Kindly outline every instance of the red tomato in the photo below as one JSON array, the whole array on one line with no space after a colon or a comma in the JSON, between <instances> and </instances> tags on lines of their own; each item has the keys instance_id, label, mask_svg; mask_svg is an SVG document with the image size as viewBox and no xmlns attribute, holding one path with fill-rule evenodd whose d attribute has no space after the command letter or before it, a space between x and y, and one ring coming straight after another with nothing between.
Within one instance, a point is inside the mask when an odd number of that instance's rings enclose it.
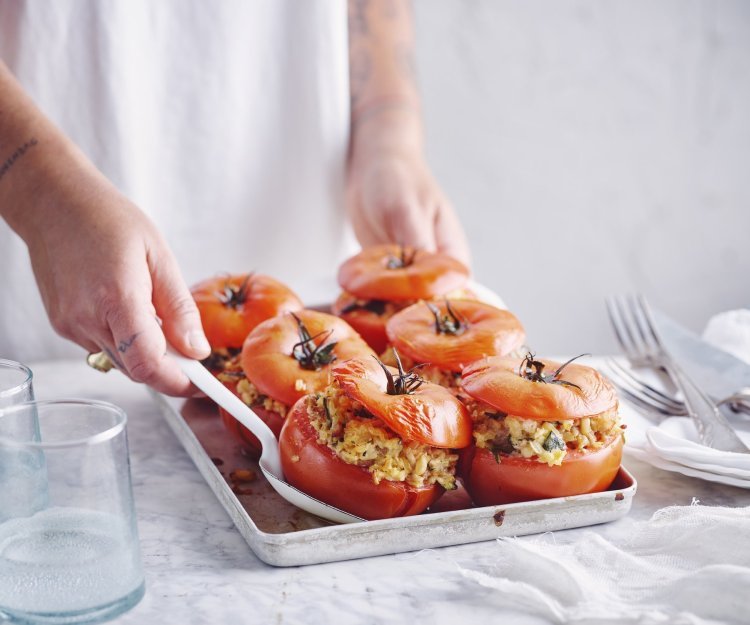
<instances>
[{"instance_id":1,"label":"red tomato","mask_svg":"<svg viewBox=\"0 0 750 625\"><path fill-rule=\"evenodd\" d=\"M326 503L368 520L406 516L420 513L432 504L443 492L442 487L436 484L420 488L411 486L404 482L383 480L375 485L367 468L345 463L328 446L317 442L317 433L311 424L308 414L308 398L302 398L292 407L282 429L280 437L280 449L282 468L286 480L298 489Z\"/></svg>"},{"instance_id":2,"label":"red tomato","mask_svg":"<svg viewBox=\"0 0 750 625\"><path fill-rule=\"evenodd\" d=\"M219 406L219 414L226 429L238 440L244 444L254 452L260 453L262 449L260 442L257 437L231 415ZM255 413L272 431L278 440L284 421L284 417L275 412L267 410L261 407L251 407Z\"/></svg>"},{"instance_id":3,"label":"red tomato","mask_svg":"<svg viewBox=\"0 0 750 625\"><path fill-rule=\"evenodd\" d=\"M556 378L556 384L534 381L518 374L525 360L517 358L489 357L473 363L464 368L462 376L462 388L466 393L503 413L541 421L556 421L596 416L617 406L617 396L610 382L593 368L574 363L566 365ZM543 375L551 375L560 367L560 363L544 359L535 360L544 365Z\"/></svg>"},{"instance_id":4,"label":"red tomato","mask_svg":"<svg viewBox=\"0 0 750 625\"><path fill-rule=\"evenodd\" d=\"M240 348L249 332L261 322L284 312L301 310L303 306L301 300L285 285L265 275L251 273L247 274L210 278L192 287L191 291L199 310L204 331L212 349L225 348Z\"/></svg>"},{"instance_id":5,"label":"red tomato","mask_svg":"<svg viewBox=\"0 0 750 625\"><path fill-rule=\"evenodd\" d=\"M623 437L618 432L602 447L594 451L578 450L569 450L560 466L550 466L535 459L500 454L497 461L489 449L470 447L461 453L460 472L465 487L477 506L497 505L531 500L570 496L603 491L607 489L616 477L622 459Z\"/></svg>"},{"instance_id":6,"label":"red tomato","mask_svg":"<svg viewBox=\"0 0 750 625\"><path fill-rule=\"evenodd\" d=\"M385 372L375 359L354 358L333 367L332 374L347 396L359 402L371 413L382 420L386 425L403 439L416 441L434 447L459 449L467 446L471 441L472 421L463 405L447 389L432 383L414 381L414 390L408 394L391 394L387 392L389 383ZM386 367L393 376L399 373L395 368Z\"/></svg>"},{"instance_id":7,"label":"red tomato","mask_svg":"<svg viewBox=\"0 0 750 625\"><path fill-rule=\"evenodd\" d=\"M520 347L526 338L522 325L512 313L475 300L452 299L441 302L419 302L397 313L388 320L386 328L389 341L401 353L417 363L429 363L446 371L461 372L464 366L486 356L504 355Z\"/></svg>"},{"instance_id":8,"label":"red tomato","mask_svg":"<svg viewBox=\"0 0 750 625\"><path fill-rule=\"evenodd\" d=\"M357 298L348 293L344 292L337 299L332 306L332 313L348 323L365 341L377 354L383 353L388 345L388 339L386 333L386 323L391 314L387 311L388 303L376 300L367 307L356 306Z\"/></svg>"},{"instance_id":9,"label":"red tomato","mask_svg":"<svg viewBox=\"0 0 750 625\"><path fill-rule=\"evenodd\" d=\"M468 282L469 269L454 258L444 254L390 244L367 247L360 253L344 262L339 269L338 281L342 289L361 299L394 301L430 299L463 287Z\"/></svg>"},{"instance_id":10,"label":"red tomato","mask_svg":"<svg viewBox=\"0 0 750 625\"><path fill-rule=\"evenodd\" d=\"M475 399L503 413L519 418L540 421L558 421L593 417L617 409L617 397L610 383L592 368L577 364L562 365L545 359L536 359L529 355L526 359L486 358L465 367L462 379L462 390ZM569 449L559 466L551 466L536 459L499 453L497 461L490 449L471 447L462 454L460 470L466 488L477 505L491 505L538 499L569 496L605 490L614 480L621 462L623 441L622 433L611 434L600 449Z\"/></svg>"},{"instance_id":11,"label":"red tomato","mask_svg":"<svg viewBox=\"0 0 750 625\"><path fill-rule=\"evenodd\" d=\"M253 434L230 414L218 405L219 415L225 427L236 439L244 444L254 452L260 452L262 449L260 442L254 434ZM284 417L276 412L267 410L262 407L253 407L252 409L260 419L266 423L278 439L284 419ZM224 385L233 393L239 397L236 388L238 382L223 382Z\"/></svg>"},{"instance_id":12,"label":"red tomato","mask_svg":"<svg viewBox=\"0 0 750 625\"><path fill-rule=\"evenodd\" d=\"M330 364L337 363L358 356L371 357L374 353L361 338L347 323L335 316L311 310L301 310L294 314L305 326L310 339L306 344L310 351L321 350L335 342L330 354L335 358L328 364L310 363L307 369L294 353L300 354L301 337L298 322L292 314L281 315L259 324L247 337L243 345L241 361L245 374L261 393L289 406L295 403L300 397L323 389L328 385Z\"/></svg>"}]
</instances>

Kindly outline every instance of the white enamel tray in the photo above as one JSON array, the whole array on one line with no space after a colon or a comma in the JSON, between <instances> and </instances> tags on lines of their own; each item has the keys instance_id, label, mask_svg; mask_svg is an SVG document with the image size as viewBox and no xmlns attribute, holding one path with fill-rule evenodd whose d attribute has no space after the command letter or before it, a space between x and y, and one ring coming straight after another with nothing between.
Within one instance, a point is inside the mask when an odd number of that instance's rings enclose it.
<instances>
[{"instance_id":1,"label":"white enamel tray","mask_svg":"<svg viewBox=\"0 0 750 625\"><path fill-rule=\"evenodd\" d=\"M417 516L341 525L333 525L296 508L278 496L263 477L255 462L243 452L242 445L225 430L214 404L207 400L187 400L154 395L168 423L256 555L266 563L277 566L292 566L313 564L485 541L507 536L518 536L592 525L612 521L629 513L637 481L622 467L610 490L601 493L480 508L473 508L462 489L447 494L436 504L437 508ZM252 470L256 476L253 481L238 481L231 476L238 470Z\"/></svg>"}]
</instances>

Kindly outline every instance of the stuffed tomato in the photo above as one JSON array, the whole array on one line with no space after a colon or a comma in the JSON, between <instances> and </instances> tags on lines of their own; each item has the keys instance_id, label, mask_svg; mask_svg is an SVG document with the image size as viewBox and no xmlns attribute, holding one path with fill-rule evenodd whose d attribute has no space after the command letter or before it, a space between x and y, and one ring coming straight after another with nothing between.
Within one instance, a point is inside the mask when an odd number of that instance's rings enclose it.
<instances>
[{"instance_id":1,"label":"stuffed tomato","mask_svg":"<svg viewBox=\"0 0 750 625\"><path fill-rule=\"evenodd\" d=\"M455 259L445 254L431 252L406 246L384 244L366 248L342 264L338 273L338 281L343 291L333 306L333 312L344 319L357 330L376 352L381 353L387 348L386 322L392 315L417 301L446 296L471 296L465 288L469 277L469 269Z\"/></svg>"},{"instance_id":2,"label":"stuffed tomato","mask_svg":"<svg viewBox=\"0 0 750 625\"><path fill-rule=\"evenodd\" d=\"M260 324L247 336L238 359L239 369L230 375L226 372L217 376L264 420L277 436L291 406L302 396L319 391L329 383L331 364L359 356L371 357L374 353L352 328L342 320L332 315L310 310L302 310L271 318ZM226 427L252 448L259 449L259 444L255 436L225 411L219 410Z\"/></svg>"},{"instance_id":3,"label":"stuffed tomato","mask_svg":"<svg viewBox=\"0 0 750 625\"><path fill-rule=\"evenodd\" d=\"M466 365L487 356L504 356L519 350L525 339L524 329L518 319L510 312L476 300L457 299L451 300L446 299L441 302L419 302L397 313L388 320L386 327L389 342L398 352L406 368L420 364L420 376L451 389L458 389L461 372ZM384 360L391 364L393 350L388 350L384 355Z\"/></svg>"},{"instance_id":4,"label":"stuffed tomato","mask_svg":"<svg viewBox=\"0 0 750 625\"><path fill-rule=\"evenodd\" d=\"M451 393L441 387L425 382L414 373L391 369L371 358L356 358L332 367L332 381L325 389L299 400L292 409L281 431L280 444L282 466L286 480L295 487L324 502L366 519L378 519L418 514L435 502L445 490L456 488L457 450L468 445L471 439L471 422L465 408Z\"/></svg>"},{"instance_id":5,"label":"stuffed tomato","mask_svg":"<svg viewBox=\"0 0 750 625\"><path fill-rule=\"evenodd\" d=\"M597 492L608 488L617 474L621 461L624 436L618 413L618 400L612 385L593 368L569 362L564 364L535 358L529 353L523 360L497 357L483 359L465 368L462 377L462 394L473 423L473 443L462 456L461 473L464 485L477 505L492 505Z\"/></svg>"}]
</instances>

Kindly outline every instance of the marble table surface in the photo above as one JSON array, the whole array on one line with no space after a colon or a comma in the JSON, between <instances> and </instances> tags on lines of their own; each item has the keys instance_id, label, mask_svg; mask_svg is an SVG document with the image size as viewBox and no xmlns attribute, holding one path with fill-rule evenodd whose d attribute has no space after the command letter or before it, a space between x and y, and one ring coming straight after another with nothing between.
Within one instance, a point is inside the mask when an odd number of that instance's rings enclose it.
<instances>
[{"instance_id":1,"label":"marble table surface","mask_svg":"<svg viewBox=\"0 0 750 625\"><path fill-rule=\"evenodd\" d=\"M490 590L461 575L461 565L490 565L502 546L495 541L405 554L295 568L275 568L261 562L249 548L165 422L147 390L114 371L104 375L88 368L82 361L32 364L37 398L81 397L111 401L125 409L129 418L128 430L134 489L147 589L144 599L134 609L112 622L124 625L160 624L247 623L363 624L378 623L451 624L462 622L535 624L548 622L533 614L516 612ZM629 516L615 522L590 528L556 532L556 541L569 541L584 531L622 535L635 522L648 519L658 509L672 505L689 505L696 497L703 505L750 506L750 491L711 483L659 470L631 459L626 464L640 484Z\"/></svg>"}]
</instances>

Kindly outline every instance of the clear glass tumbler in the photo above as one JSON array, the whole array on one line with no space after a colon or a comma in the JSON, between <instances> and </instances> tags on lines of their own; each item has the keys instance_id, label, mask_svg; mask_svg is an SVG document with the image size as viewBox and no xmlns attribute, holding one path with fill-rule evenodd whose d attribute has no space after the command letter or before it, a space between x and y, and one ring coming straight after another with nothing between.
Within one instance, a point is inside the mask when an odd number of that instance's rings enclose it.
<instances>
[{"instance_id":1,"label":"clear glass tumbler","mask_svg":"<svg viewBox=\"0 0 750 625\"><path fill-rule=\"evenodd\" d=\"M18 362L8 360L0 359L0 409L14 404L32 400L34 399L32 382L33 376L31 370L24 365Z\"/></svg>"},{"instance_id":2,"label":"clear glass tumbler","mask_svg":"<svg viewBox=\"0 0 750 625\"><path fill-rule=\"evenodd\" d=\"M144 583L133 502L126 432L126 414L120 408L105 402L80 400L27 401L0 410L0 512L11 504L11 515L0 522L0 622L4 618L13 623L90 623L104 621L126 611L140 600L144 593Z\"/></svg>"},{"instance_id":3,"label":"clear glass tumbler","mask_svg":"<svg viewBox=\"0 0 750 625\"><path fill-rule=\"evenodd\" d=\"M38 463L33 462L40 454L18 449L2 449L0 453L0 522L24 513L33 513L42 504L43 492L32 492L37 490L39 476ZM0 359L0 410L13 405L33 400L33 375L28 367L18 362ZM0 436L4 435L21 440L39 440L38 424L32 414L28 418L0 425ZM11 467L15 467L12 473L14 483L24 479L28 488L10 487Z\"/></svg>"}]
</instances>

